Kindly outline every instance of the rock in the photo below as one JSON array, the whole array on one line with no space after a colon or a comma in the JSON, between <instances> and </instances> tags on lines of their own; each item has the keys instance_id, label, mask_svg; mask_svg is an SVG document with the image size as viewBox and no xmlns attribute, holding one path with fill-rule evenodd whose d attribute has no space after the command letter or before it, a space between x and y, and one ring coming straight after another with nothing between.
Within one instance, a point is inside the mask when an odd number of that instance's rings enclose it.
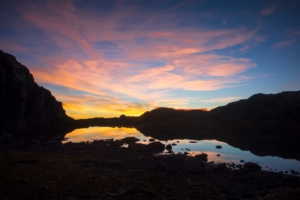
<instances>
[{"instance_id":1,"label":"rock","mask_svg":"<svg viewBox=\"0 0 300 200\"><path fill-rule=\"evenodd\" d=\"M200 159L205 162L209 161L208 160L208 155L204 153L200 154L199 154L195 156L195 157Z\"/></svg>"},{"instance_id":2,"label":"rock","mask_svg":"<svg viewBox=\"0 0 300 200\"><path fill-rule=\"evenodd\" d=\"M227 170L228 169L226 163L218 163L220 164L216 164L214 167L215 170L219 171L223 171L223 172Z\"/></svg>"},{"instance_id":3,"label":"rock","mask_svg":"<svg viewBox=\"0 0 300 200\"><path fill-rule=\"evenodd\" d=\"M25 160L20 160L15 163L20 164L35 164L39 162L40 162L40 160L34 159L27 159Z\"/></svg>"},{"instance_id":4,"label":"rock","mask_svg":"<svg viewBox=\"0 0 300 200\"><path fill-rule=\"evenodd\" d=\"M177 146L177 144L175 143L170 144L173 146Z\"/></svg>"},{"instance_id":5,"label":"rock","mask_svg":"<svg viewBox=\"0 0 300 200\"><path fill-rule=\"evenodd\" d=\"M37 85L34 81L34 79L27 68L18 62L15 57L0 50L0 107L1 129L12 134L16 137L26 136L39 138L43 134L47 134L47 136L53 136L61 134L58 130L67 129L72 124L74 120L66 115L65 111L62 106L62 103L57 101L50 91Z\"/></svg>"},{"instance_id":6,"label":"rock","mask_svg":"<svg viewBox=\"0 0 300 200\"><path fill-rule=\"evenodd\" d=\"M221 149L223 147L221 145L217 145L216 147L217 149Z\"/></svg>"},{"instance_id":7,"label":"rock","mask_svg":"<svg viewBox=\"0 0 300 200\"><path fill-rule=\"evenodd\" d=\"M109 141L107 142L110 147L120 147L125 143L119 140L114 140L116 141Z\"/></svg>"},{"instance_id":8,"label":"rock","mask_svg":"<svg viewBox=\"0 0 300 200\"><path fill-rule=\"evenodd\" d=\"M14 136L10 134L4 134L3 136L2 134L2 139L7 140L15 139L14 138Z\"/></svg>"},{"instance_id":9,"label":"rock","mask_svg":"<svg viewBox=\"0 0 300 200\"><path fill-rule=\"evenodd\" d=\"M280 187L282 188L277 188L273 190L268 194L264 197L264 200L282 199L290 199L294 200L295 199L299 199L300 193L300 189L298 188Z\"/></svg>"},{"instance_id":10,"label":"rock","mask_svg":"<svg viewBox=\"0 0 300 200\"><path fill-rule=\"evenodd\" d=\"M108 159L110 160L105 160L104 162L105 166L110 167L121 167L123 163L122 161L115 159Z\"/></svg>"},{"instance_id":11,"label":"rock","mask_svg":"<svg viewBox=\"0 0 300 200\"><path fill-rule=\"evenodd\" d=\"M150 150L149 146L147 145L142 144L138 143L130 143L127 148L128 150L137 151L146 152Z\"/></svg>"},{"instance_id":12,"label":"rock","mask_svg":"<svg viewBox=\"0 0 300 200\"><path fill-rule=\"evenodd\" d=\"M184 167L185 171L197 173L204 172L206 171L204 163L202 162L203 161L194 157L191 157L187 156L186 158L185 156Z\"/></svg>"},{"instance_id":13,"label":"rock","mask_svg":"<svg viewBox=\"0 0 300 200\"><path fill-rule=\"evenodd\" d=\"M300 184L300 177L294 176L287 176L283 177L283 182L287 183L291 183Z\"/></svg>"},{"instance_id":14,"label":"rock","mask_svg":"<svg viewBox=\"0 0 300 200\"><path fill-rule=\"evenodd\" d=\"M156 140L152 138L148 140L151 142L154 142Z\"/></svg>"},{"instance_id":15,"label":"rock","mask_svg":"<svg viewBox=\"0 0 300 200\"><path fill-rule=\"evenodd\" d=\"M259 195L257 191L250 187L248 187L243 185L239 185L233 188L228 192L230 196L235 197L234 199L247 199L251 198L252 200L255 196ZM258 199L260 199L259 197ZM237 198L238 197L240 198Z\"/></svg>"},{"instance_id":16,"label":"rock","mask_svg":"<svg viewBox=\"0 0 300 200\"><path fill-rule=\"evenodd\" d=\"M300 174L300 173L294 170L290 170L291 172L291 174L298 175Z\"/></svg>"},{"instance_id":17,"label":"rock","mask_svg":"<svg viewBox=\"0 0 300 200\"><path fill-rule=\"evenodd\" d=\"M220 155L221 154L217 154L218 158Z\"/></svg>"},{"instance_id":18,"label":"rock","mask_svg":"<svg viewBox=\"0 0 300 200\"><path fill-rule=\"evenodd\" d=\"M189 143L199 143L196 141L189 141Z\"/></svg>"},{"instance_id":19,"label":"rock","mask_svg":"<svg viewBox=\"0 0 300 200\"><path fill-rule=\"evenodd\" d=\"M148 146L150 151L155 152L163 152L165 149L165 145L160 142L152 142L154 143L150 143L146 146Z\"/></svg>"},{"instance_id":20,"label":"rock","mask_svg":"<svg viewBox=\"0 0 300 200\"><path fill-rule=\"evenodd\" d=\"M241 164L242 163L246 162L244 160L240 160Z\"/></svg>"},{"instance_id":21,"label":"rock","mask_svg":"<svg viewBox=\"0 0 300 200\"><path fill-rule=\"evenodd\" d=\"M161 160L161 167L166 170L171 172L175 172L182 171L184 168L184 161L185 157L176 155L173 155L169 156L163 156Z\"/></svg>"},{"instance_id":22,"label":"rock","mask_svg":"<svg viewBox=\"0 0 300 200\"><path fill-rule=\"evenodd\" d=\"M124 143L129 144L134 143L140 140L134 137L127 137L120 140L121 141Z\"/></svg>"},{"instance_id":23,"label":"rock","mask_svg":"<svg viewBox=\"0 0 300 200\"><path fill-rule=\"evenodd\" d=\"M166 150L171 151L172 149L172 145L168 144L167 146L166 144Z\"/></svg>"},{"instance_id":24,"label":"rock","mask_svg":"<svg viewBox=\"0 0 300 200\"><path fill-rule=\"evenodd\" d=\"M204 163L205 170L208 172L212 171L214 168L214 166L213 165L208 163Z\"/></svg>"},{"instance_id":25,"label":"rock","mask_svg":"<svg viewBox=\"0 0 300 200\"><path fill-rule=\"evenodd\" d=\"M246 162L243 166L244 169L255 170L261 170L261 166L258 165L258 164L251 162Z\"/></svg>"}]
</instances>

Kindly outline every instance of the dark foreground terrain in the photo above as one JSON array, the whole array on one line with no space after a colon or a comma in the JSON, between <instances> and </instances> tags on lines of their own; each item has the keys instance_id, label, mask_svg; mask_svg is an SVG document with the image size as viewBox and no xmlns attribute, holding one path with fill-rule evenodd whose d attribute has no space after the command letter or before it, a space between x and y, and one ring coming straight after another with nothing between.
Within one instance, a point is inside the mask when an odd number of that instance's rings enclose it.
<instances>
[{"instance_id":1,"label":"dark foreground terrain","mask_svg":"<svg viewBox=\"0 0 300 200\"><path fill-rule=\"evenodd\" d=\"M135 143L135 138L128 138L122 141L103 140L86 143L70 143L62 144L57 140L44 140L16 141L12 139L0 140L0 193L1 199L66 199L70 200L81 199L299 199L300 193L300 177L263 171L256 164L252 163L237 166L229 163L206 163L204 157L191 157L187 155L156 155L165 148L163 144L156 142L145 145ZM129 144L128 148L120 147L123 143Z\"/></svg>"}]
</instances>

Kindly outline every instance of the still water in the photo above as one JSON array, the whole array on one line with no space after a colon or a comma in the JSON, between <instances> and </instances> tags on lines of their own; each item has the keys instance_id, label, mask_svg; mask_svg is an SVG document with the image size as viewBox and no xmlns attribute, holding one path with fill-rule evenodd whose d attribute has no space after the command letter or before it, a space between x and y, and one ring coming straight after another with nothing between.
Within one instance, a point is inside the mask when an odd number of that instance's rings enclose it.
<instances>
[{"instance_id":1,"label":"still water","mask_svg":"<svg viewBox=\"0 0 300 200\"><path fill-rule=\"evenodd\" d=\"M300 161L292 159L286 159L274 156L257 156L253 154L249 151L243 151L238 148L233 147L224 142L215 140L197 140L181 139L179 140L175 140L159 141L165 144L176 144L172 149L174 153L184 152L188 152L192 156L203 152L204 153L208 154L208 161L223 162L232 162L236 164L241 164L240 160L244 160L246 162L253 162L257 163L261 166L263 170L267 170L277 172L281 171L290 173L290 170L294 170L300 172ZM65 142L75 142L90 141L104 139L121 139L127 137L135 137L141 140L137 143L141 143L148 144L151 137L147 137L134 128L130 128L92 127L87 128L77 129L70 133L64 137L68 138ZM216 148L217 144L218 145L222 146L221 150Z\"/></svg>"}]
</instances>

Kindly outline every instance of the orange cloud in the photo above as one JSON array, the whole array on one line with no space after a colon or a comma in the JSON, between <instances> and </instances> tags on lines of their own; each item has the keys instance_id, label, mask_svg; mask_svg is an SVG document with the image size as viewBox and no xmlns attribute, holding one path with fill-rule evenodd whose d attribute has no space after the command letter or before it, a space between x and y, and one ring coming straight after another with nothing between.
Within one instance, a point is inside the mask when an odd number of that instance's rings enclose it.
<instances>
[{"instance_id":1,"label":"orange cloud","mask_svg":"<svg viewBox=\"0 0 300 200\"><path fill-rule=\"evenodd\" d=\"M216 29L204 27L184 28L177 29L177 20L170 20L166 13L145 13L133 7L123 7L119 6L105 13L83 13L74 6L71 1L49 1L45 4L42 2L38 4L30 3L19 6L19 13L33 26L45 34L47 39L61 50L46 57L39 57L40 61L44 64L44 68L33 66L29 68L39 84L65 88L69 91L64 93L55 88L55 95L59 100L64 102L64 107L69 115L76 118L101 117L119 116L120 114L133 115L138 115L157 106L169 106L189 108L194 101L201 103L199 99L194 99L189 97L185 99L172 97L171 92L175 90L192 91L209 91L238 86L246 80L242 74L257 65L247 58L236 58L232 56L222 56L212 52L237 45L243 45L250 40L258 40L256 36L257 29L249 30L244 28L228 29ZM43 44L43 40L39 41Z\"/></svg>"}]
</instances>

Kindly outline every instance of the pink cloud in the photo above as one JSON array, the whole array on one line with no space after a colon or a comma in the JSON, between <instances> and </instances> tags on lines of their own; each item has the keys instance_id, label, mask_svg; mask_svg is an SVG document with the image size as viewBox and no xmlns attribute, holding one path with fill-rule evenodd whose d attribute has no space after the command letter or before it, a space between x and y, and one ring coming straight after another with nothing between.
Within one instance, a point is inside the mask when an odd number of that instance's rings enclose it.
<instances>
[{"instance_id":1,"label":"pink cloud","mask_svg":"<svg viewBox=\"0 0 300 200\"><path fill-rule=\"evenodd\" d=\"M274 5L266 7L261 11L262 16L263 15L268 15L272 14L275 10L276 6Z\"/></svg>"},{"instance_id":2,"label":"pink cloud","mask_svg":"<svg viewBox=\"0 0 300 200\"><path fill-rule=\"evenodd\" d=\"M294 39L290 40L277 43L273 45L272 44L272 48L281 48L289 45L297 41L297 39Z\"/></svg>"},{"instance_id":3,"label":"pink cloud","mask_svg":"<svg viewBox=\"0 0 300 200\"><path fill-rule=\"evenodd\" d=\"M239 96L233 96L235 97L230 97L216 98L205 100L201 100L201 102L210 103L227 103L241 99L243 98Z\"/></svg>"},{"instance_id":4,"label":"pink cloud","mask_svg":"<svg viewBox=\"0 0 300 200\"><path fill-rule=\"evenodd\" d=\"M169 98L169 92L173 90L208 91L237 86L245 81L242 74L257 65L247 58L236 58L232 56L223 56L209 52L237 45L243 45L250 40L255 40L257 30L248 30L244 28L230 29L215 29L203 27L177 29L177 20L170 20L173 16L169 16L165 13L145 14L133 7L119 7L104 14L81 13L73 6L72 1L55 2L50 1L46 4L39 3L39 6L29 3L19 8L19 11L27 21L44 33L51 42L62 50L55 55L40 57L40 61L45 64L48 68L31 67L31 71L38 83L64 87L71 90L86 92L93 95L80 99L83 96L70 96L73 100L56 91L56 95L64 102L67 109L74 116L79 116L78 112L91 113L104 113L108 116L118 113L118 109L139 113L151 107L169 104L174 106L187 105L192 101ZM119 96L136 99L147 103L141 108L134 104L130 104L129 100L118 98ZM103 42L111 45L115 48L108 50L101 46L96 48L95 44ZM96 102L100 95L106 97L105 101L101 99L101 105ZM157 61L159 66L152 67L152 61ZM114 53L122 56L109 57L109 55ZM102 107L102 111L95 111L97 106ZM132 19L136 19L134 23L127 23ZM165 98L166 102L160 100ZM108 98L110 102L105 102Z\"/></svg>"}]
</instances>

